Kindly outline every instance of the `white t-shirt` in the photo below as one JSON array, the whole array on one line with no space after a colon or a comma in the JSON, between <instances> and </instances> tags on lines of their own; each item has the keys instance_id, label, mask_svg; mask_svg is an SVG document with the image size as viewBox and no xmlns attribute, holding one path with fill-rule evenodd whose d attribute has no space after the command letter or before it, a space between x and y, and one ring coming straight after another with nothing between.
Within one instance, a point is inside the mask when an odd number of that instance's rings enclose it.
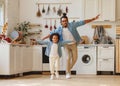
<instances>
[{"instance_id":1,"label":"white t-shirt","mask_svg":"<svg viewBox=\"0 0 120 86\"><path fill-rule=\"evenodd\" d=\"M59 57L58 50L58 44L54 43L53 43L51 47L50 53L50 57Z\"/></svg>"},{"instance_id":2,"label":"white t-shirt","mask_svg":"<svg viewBox=\"0 0 120 86\"><path fill-rule=\"evenodd\" d=\"M74 44L76 42L73 36L69 30L67 29L69 28L63 28L63 33L62 31L63 39L63 40L68 41L74 41L70 43L67 44Z\"/></svg>"}]
</instances>

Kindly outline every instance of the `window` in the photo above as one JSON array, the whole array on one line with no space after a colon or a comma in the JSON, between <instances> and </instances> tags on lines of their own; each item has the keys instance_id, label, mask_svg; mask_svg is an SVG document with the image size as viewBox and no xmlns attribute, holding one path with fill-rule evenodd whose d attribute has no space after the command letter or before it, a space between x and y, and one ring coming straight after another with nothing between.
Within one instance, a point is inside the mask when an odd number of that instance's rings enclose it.
<instances>
[{"instance_id":1,"label":"window","mask_svg":"<svg viewBox=\"0 0 120 86\"><path fill-rule=\"evenodd\" d=\"M1 33L4 22L4 3L2 2L0 2L0 33Z\"/></svg>"}]
</instances>

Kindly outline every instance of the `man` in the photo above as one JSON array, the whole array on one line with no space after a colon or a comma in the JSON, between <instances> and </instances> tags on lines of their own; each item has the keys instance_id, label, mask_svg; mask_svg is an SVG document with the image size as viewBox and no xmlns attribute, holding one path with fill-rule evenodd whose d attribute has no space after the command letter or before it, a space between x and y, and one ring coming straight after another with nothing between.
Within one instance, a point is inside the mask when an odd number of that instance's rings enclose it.
<instances>
[{"instance_id":1,"label":"man","mask_svg":"<svg viewBox=\"0 0 120 86\"><path fill-rule=\"evenodd\" d=\"M82 42L82 40L80 36L79 35L78 30L77 32L77 27L78 27L91 22L99 18L99 15L98 15L95 17L94 18L80 21L74 22L69 23L68 20L68 18L65 13L64 13L62 17L60 18L61 26L60 26L49 34L48 36L44 37L43 40L49 37L50 35L50 34L55 33L59 33L60 37L60 41L65 40L63 41L67 40L72 41L74 42L67 44L69 45L64 46L65 51L66 55L67 62L66 65L66 79L69 79L70 77L70 72L75 63L76 63L77 59L77 44L81 42Z\"/></svg>"}]
</instances>

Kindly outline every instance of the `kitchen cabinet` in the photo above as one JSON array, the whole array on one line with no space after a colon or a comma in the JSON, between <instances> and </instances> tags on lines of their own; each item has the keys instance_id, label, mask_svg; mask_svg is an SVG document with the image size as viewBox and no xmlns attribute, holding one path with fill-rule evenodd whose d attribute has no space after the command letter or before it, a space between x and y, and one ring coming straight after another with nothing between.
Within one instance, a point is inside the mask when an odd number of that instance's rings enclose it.
<instances>
[{"instance_id":1,"label":"kitchen cabinet","mask_svg":"<svg viewBox=\"0 0 120 86\"><path fill-rule=\"evenodd\" d=\"M83 4L84 2L84 15L85 19L91 18L96 16L96 15L100 14L100 18L97 20L95 21L115 21L115 0L84 0ZM108 5L109 2L109 6L105 6Z\"/></svg>"},{"instance_id":2,"label":"kitchen cabinet","mask_svg":"<svg viewBox=\"0 0 120 86\"><path fill-rule=\"evenodd\" d=\"M99 6L98 3L99 5L99 0L84 0L84 15L85 19L88 19L93 17L99 14L99 8L98 10Z\"/></svg>"},{"instance_id":3,"label":"kitchen cabinet","mask_svg":"<svg viewBox=\"0 0 120 86\"><path fill-rule=\"evenodd\" d=\"M32 71L42 71L42 46L38 45L34 45L36 46L33 46L33 62Z\"/></svg>"},{"instance_id":4,"label":"kitchen cabinet","mask_svg":"<svg viewBox=\"0 0 120 86\"><path fill-rule=\"evenodd\" d=\"M1 52L0 57L0 75L10 75L21 74L25 72L29 72L32 71L33 63L33 53L32 53L33 51L31 46L25 45L20 45L4 44L0 44L0 54Z\"/></svg>"},{"instance_id":5,"label":"kitchen cabinet","mask_svg":"<svg viewBox=\"0 0 120 86\"><path fill-rule=\"evenodd\" d=\"M14 53L13 46L12 46L8 44L0 44L0 75L11 75L15 74L15 68L14 70L15 63L14 65L15 60L14 57Z\"/></svg>"},{"instance_id":6,"label":"kitchen cabinet","mask_svg":"<svg viewBox=\"0 0 120 86\"><path fill-rule=\"evenodd\" d=\"M32 67L33 63L32 65L33 61L32 63L33 59L33 58L32 54L33 55L32 51L32 47L28 45L24 46L22 46L22 53L24 54L21 54L22 58L23 72L30 72L32 69Z\"/></svg>"},{"instance_id":7,"label":"kitchen cabinet","mask_svg":"<svg viewBox=\"0 0 120 86\"><path fill-rule=\"evenodd\" d=\"M116 0L116 20L119 21L120 21L120 0Z\"/></svg>"},{"instance_id":8,"label":"kitchen cabinet","mask_svg":"<svg viewBox=\"0 0 120 86\"><path fill-rule=\"evenodd\" d=\"M98 54L97 65L97 71L112 71L114 74L114 45L105 45L101 46L98 46L98 52L97 50Z\"/></svg>"},{"instance_id":9,"label":"kitchen cabinet","mask_svg":"<svg viewBox=\"0 0 120 86\"><path fill-rule=\"evenodd\" d=\"M22 61L23 63L22 59L23 61L23 56L22 55L24 54L22 50L22 46L12 45L11 44L12 47L14 60L14 70L15 72L13 73L18 74L19 73L23 73L23 64ZM8 58L11 59L11 57Z\"/></svg>"},{"instance_id":10,"label":"kitchen cabinet","mask_svg":"<svg viewBox=\"0 0 120 86\"><path fill-rule=\"evenodd\" d=\"M100 6L101 10L101 13L100 11L101 17L101 19L104 21L115 21L115 8L116 4L115 6L115 0L100 0L101 8ZM108 5L110 6L105 6Z\"/></svg>"}]
</instances>

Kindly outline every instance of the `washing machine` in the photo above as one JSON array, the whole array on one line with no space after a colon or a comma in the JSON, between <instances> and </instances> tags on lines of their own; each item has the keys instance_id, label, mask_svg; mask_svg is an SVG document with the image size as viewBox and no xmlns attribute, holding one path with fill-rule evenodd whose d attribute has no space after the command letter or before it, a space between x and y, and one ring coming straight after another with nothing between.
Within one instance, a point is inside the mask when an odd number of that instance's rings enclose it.
<instances>
[{"instance_id":1,"label":"washing machine","mask_svg":"<svg viewBox=\"0 0 120 86\"><path fill-rule=\"evenodd\" d=\"M78 59L75 66L76 66L77 70L76 71L77 74L96 74L96 46L94 45L79 45L78 48Z\"/></svg>"}]
</instances>

